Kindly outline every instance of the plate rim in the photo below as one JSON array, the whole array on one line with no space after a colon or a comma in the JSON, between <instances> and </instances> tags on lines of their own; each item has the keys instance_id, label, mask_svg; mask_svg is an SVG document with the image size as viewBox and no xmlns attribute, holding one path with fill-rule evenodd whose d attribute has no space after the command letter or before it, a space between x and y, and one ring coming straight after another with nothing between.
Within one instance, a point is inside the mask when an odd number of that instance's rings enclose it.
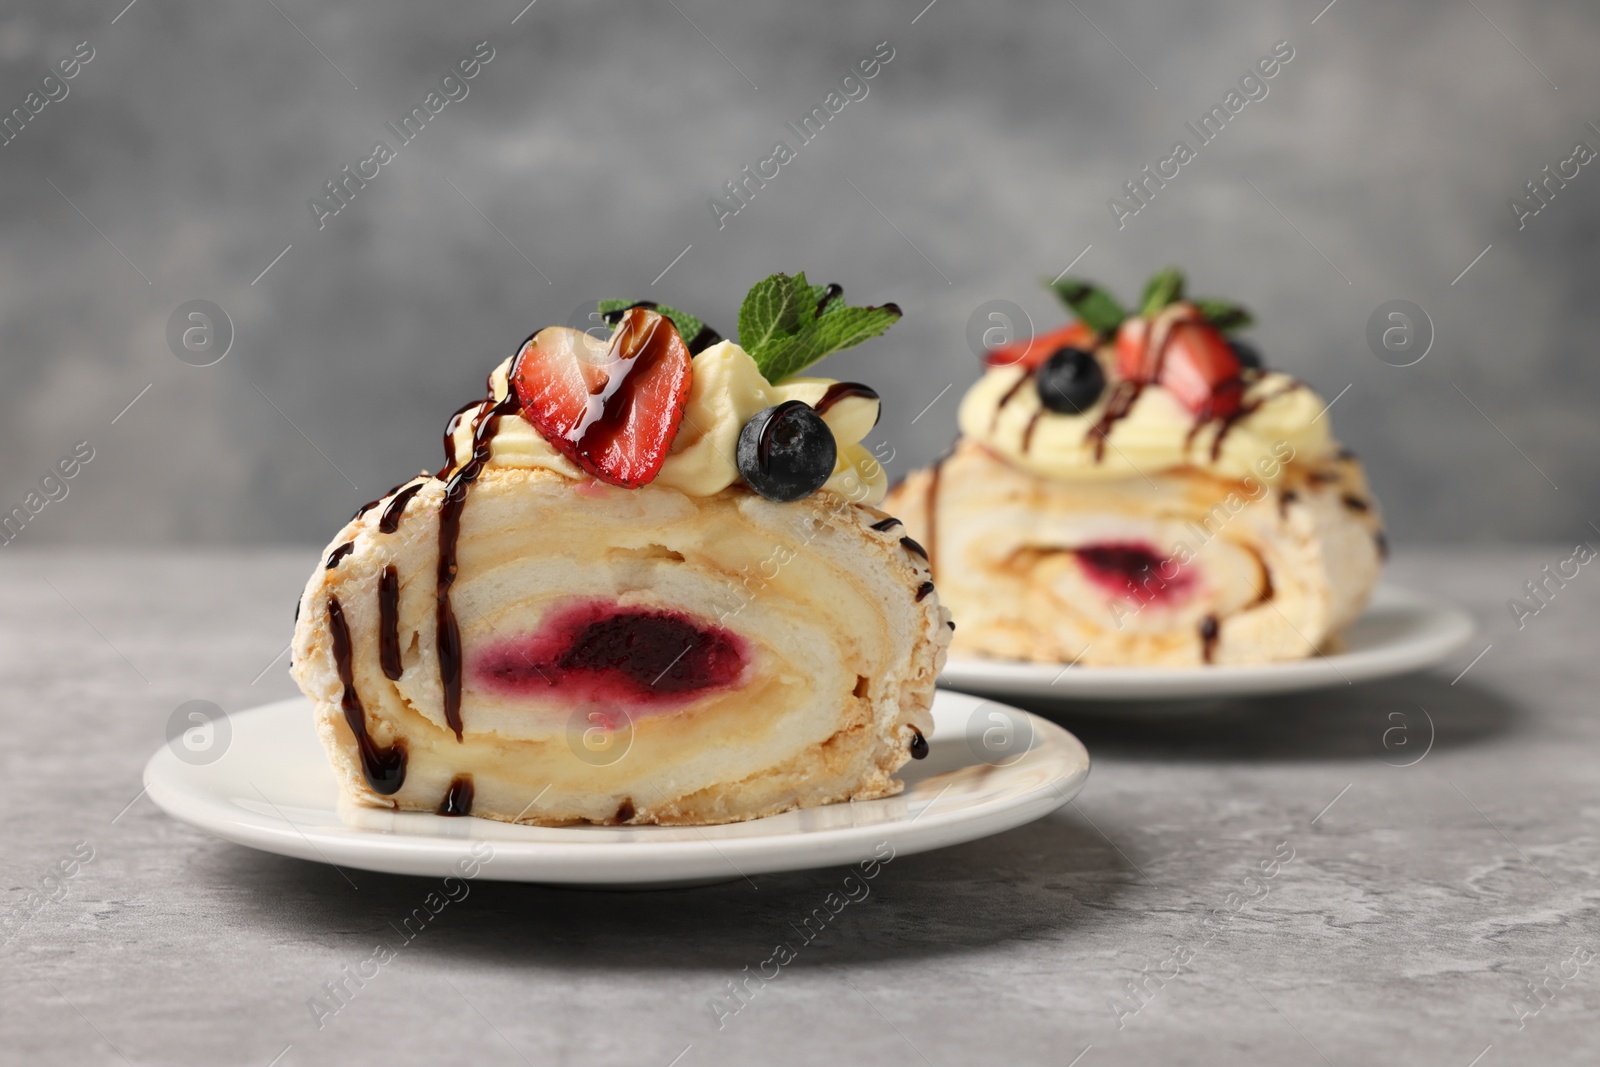
<instances>
[{"instance_id":1,"label":"plate rim","mask_svg":"<svg viewBox=\"0 0 1600 1067\"><path fill-rule=\"evenodd\" d=\"M670 840L510 840L471 832L483 820L449 819L450 834L410 834L341 824L333 834L321 826L297 824L280 810L281 822L236 804L240 789L227 794L208 788L202 776L186 776L187 766L164 744L146 761L142 780L153 802L170 817L237 845L339 867L404 875L440 876L482 841L513 863L483 865L476 877L499 881L576 886L648 886L737 879L742 875L843 866L868 858L871 847L888 835L898 857L980 839L1031 822L1071 802L1086 784L1093 763L1081 741L1063 727L1018 708L1006 708L1028 719L1035 737L1046 736L1063 749L1064 769L1014 795L944 812L933 811L938 795L916 814L865 824L719 838L706 835ZM303 713L307 731L312 730L309 702L301 695L229 713L229 719ZM970 702L972 708L996 703L958 691L939 689L934 701ZM592 834L590 827L539 828L541 833ZM849 803L873 804L903 801L905 792L894 797ZM514 824L491 822L502 833ZM625 828L650 833L655 827ZM319 743L316 758L326 764ZM262 791L267 806L278 806ZM759 825L754 820L727 826Z\"/></svg>"},{"instance_id":2,"label":"plate rim","mask_svg":"<svg viewBox=\"0 0 1600 1067\"><path fill-rule=\"evenodd\" d=\"M1441 633L1368 650L1258 665L1236 664L1188 667L1084 667L1065 675L1068 665L970 657L949 657L939 677L939 686L958 692L1071 701L1171 701L1280 694L1318 689L1349 679L1341 671L1347 667L1365 682L1407 674L1436 665L1466 643L1477 630L1475 619L1460 605L1433 594L1390 583L1379 584L1362 616L1382 599L1397 606L1425 609L1442 624ZM1371 658L1388 656L1389 662L1371 663Z\"/></svg>"}]
</instances>

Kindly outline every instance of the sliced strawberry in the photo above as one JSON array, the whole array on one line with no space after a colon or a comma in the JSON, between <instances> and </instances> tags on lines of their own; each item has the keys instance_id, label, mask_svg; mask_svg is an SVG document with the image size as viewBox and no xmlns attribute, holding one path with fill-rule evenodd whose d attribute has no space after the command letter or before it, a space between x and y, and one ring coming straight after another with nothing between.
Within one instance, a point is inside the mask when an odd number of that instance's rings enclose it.
<instances>
[{"instance_id":1,"label":"sliced strawberry","mask_svg":"<svg viewBox=\"0 0 1600 1067\"><path fill-rule=\"evenodd\" d=\"M1000 367L1017 366L1027 369L1036 368L1062 347L1070 347L1091 350L1095 347L1097 339L1095 331L1083 322L1077 321L1044 334L991 349L984 353L983 361L986 367Z\"/></svg>"},{"instance_id":2,"label":"sliced strawberry","mask_svg":"<svg viewBox=\"0 0 1600 1067\"><path fill-rule=\"evenodd\" d=\"M510 379L525 416L553 446L598 480L630 489L645 485L656 477L676 435L693 381L689 350L669 319L650 309L635 307L625 313L608 342L564 326L542 329L527 342L512 364Z\"/></svg>"},{"instance_id":3,"label":"sliced strawberry","mask_svg":"<svg viewBox=\"0 0 1600 1067\"><path fill-rule=\"evenodd\" d=\"M1202 322L1186 321L1173 324L1164 347L1158 382L1173 394L1191 411L1208 418L1224 418L1237 411L1242 397L1241 364L1224 336L1214 328Z\"/></svg>"},{"instance_id":4,"label":"sliced strawberry","mask_svg":"<svg viewBox=\"0 0 1600 1067\"><path fill-rule=\"evenodd\" d=\"M1154 366L1146 367L1147 348L1150 332L1150 321L1139 316L1130 316L1120 324L1114 342L1118 375L1124 379L1139 382L1148 382L1154 378Z\"/></svg>"}]
</instances>

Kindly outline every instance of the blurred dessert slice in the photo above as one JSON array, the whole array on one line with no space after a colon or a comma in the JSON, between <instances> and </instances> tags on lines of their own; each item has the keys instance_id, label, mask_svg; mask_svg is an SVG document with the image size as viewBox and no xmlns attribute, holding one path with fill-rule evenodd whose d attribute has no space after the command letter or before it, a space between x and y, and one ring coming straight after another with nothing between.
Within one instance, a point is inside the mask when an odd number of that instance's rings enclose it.
<instances>
[{"instance_id":1,"label":"blurred dessert slice","mask_svg":"<svg viewBox=\"0 0 1600 1067\"><path fill-rule=\"evenodd\" d=\"M1062 664L1179 666L1206 663L1254 664L1299 658L1335 647L1339 631L1360 614L1377 580L1385 548L1379 513L1358 461L1331 438L1324 401L1301 381L1262 369L1254 350L1226 335L1250 321L1243 309L1218 301L1184 301L1182 277L1170 269L1152 278L1139 313L1129 316L1106 291L1070 280L1056 286L1080 319L1059 331L990 351L984 376L967 393L960 410L961 436L952 454L893 489L887 503L928 550L943 599L960 625L952 646L958 654Z\"/></svg>"}]
</instances>

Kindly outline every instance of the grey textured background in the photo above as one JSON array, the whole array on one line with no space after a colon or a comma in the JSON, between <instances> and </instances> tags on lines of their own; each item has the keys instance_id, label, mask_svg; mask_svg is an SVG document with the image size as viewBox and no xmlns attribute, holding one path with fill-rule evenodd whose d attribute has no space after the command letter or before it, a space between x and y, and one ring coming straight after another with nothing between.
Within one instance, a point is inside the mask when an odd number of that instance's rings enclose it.
<instances>
[{"instance_id":1,"label":"grey textured background","mask_svg":"<svg viewBox=\"0 0 1600 1067\"><path fill-rule=\"evenodd\" d=\"M1452 0L1297 2L878 3L538 2L518 18L520 0L436 2L9 2L0 16L0 106L9 109L81 39L97 56L1 155L0 348L0 511L13 506L75 441L90 440L96 459L23 532L27 543L322 541L355 506L437 458L441 424L522 337L598 296L651 296L688 307L730 331L743 289L769 271L804 269L862 301L898 300L908 314L888 337L828 364L827 373L875 382L889 403L879 434L896 449L896 469L932 457L952 436L955 397L978 373L962 329L980 301L1013 298L1047 326L1059 318L1039 283L1089 247L1076 271L1130 290L1156 265L1183 263L1200 289L1245 300L1264 320L1255 335L1273 363L1342 398L1331 411L1339 434L1368 458L1396 540L1572 539L1584 535L1597 480L1591 265L1600 210L1600 168L1591 165L1519 233L1506 200L1581 138L1600 147L1600 12L1591 1ZM1280 39L1296 57L1196 160L1119 232L1104 203ZM306 203L482 39L497 53L470 87L319 233ZM895 59L739 216L719 232L706 201L885 39ZM1395 296L1421 303L1438 327L1433 352L1408 370L1380 364L1362 339L1369 313ZM221 364L190 368L168 352L164 325L177 304L212 299L233 317L238 339Z\"/></svg>"}]
</instances>

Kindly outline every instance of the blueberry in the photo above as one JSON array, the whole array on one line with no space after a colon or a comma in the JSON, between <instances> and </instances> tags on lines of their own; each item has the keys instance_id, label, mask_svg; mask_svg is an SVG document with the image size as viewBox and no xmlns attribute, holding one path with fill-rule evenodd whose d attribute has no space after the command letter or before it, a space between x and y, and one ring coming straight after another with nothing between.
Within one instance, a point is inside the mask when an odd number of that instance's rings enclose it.
<instances>
[{"instance_id":1,"label":"blueberry","mask_svg":"<svg viewBox=\"0 0 1600 1067\"><path fill-rule=\"evenodd\" d=\"M1106 384L1103 368L1091 352L1071 347L1063 347L1051 355L1039 368L1036 379L1037 392L1044 407L1056 413L1075 415L1089 410L1102 395Z\"/></svg>"},{"instance_id":2,"label":"blueberry","mask_svg":"<svg viewBox=\"0 0 1600 1067\"><path fill-rule=\"evenodd\" d=\"M742 427L737 446L737 466L749 487L765 498L779 502L796 501L820 489L832 475L837 459L837 446L832 432L819 414L804 402L792 400L759 411Z\"/></svg>"},{"instance_id":3,"label":"blueberry","mask_svg":"<svg viewBox=\"0 0 1600 1067\"><path fill-rule=\"evenodd\" d=\"M1259 352L1254 346L1247 342L1239 340L1230 340L1229 344L1240 365L1245 368L1258 370L1263 369L1263 363Z\"/></svg>"}]
</instances>

